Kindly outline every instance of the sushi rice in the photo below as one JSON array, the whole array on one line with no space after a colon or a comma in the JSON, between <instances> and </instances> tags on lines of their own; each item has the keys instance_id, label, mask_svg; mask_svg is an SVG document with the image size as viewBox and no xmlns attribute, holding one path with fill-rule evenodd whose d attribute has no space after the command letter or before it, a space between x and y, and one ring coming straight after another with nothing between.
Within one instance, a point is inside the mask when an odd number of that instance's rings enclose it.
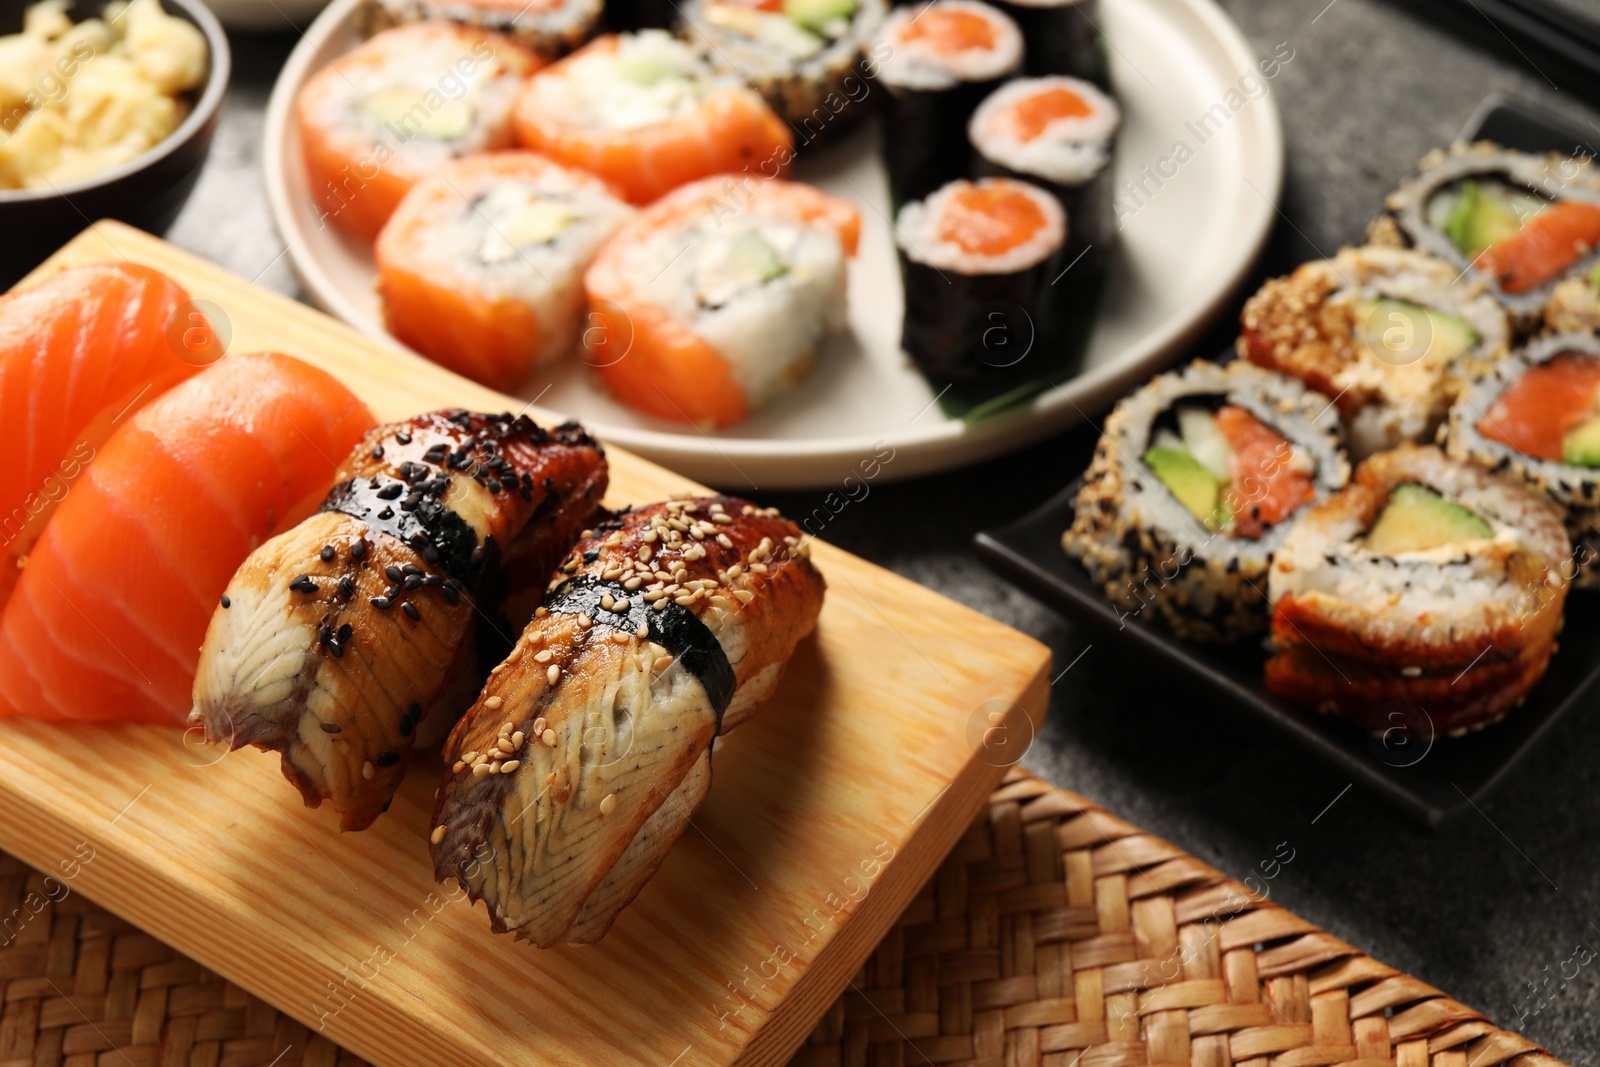
<instances>
[{"instance_id":1,"label":"sushi rice","mask_svg":"<svg viewBox=\"0 0 1600 1067\"><path fill-rule=\"evenodd\" d=\"M547 60L556 59L582 44L594 33L602 14L604 0L405 0L366 0L360 11L360 19L367 36L400 25L418 21L447 21L502 33L528 47Z\"/></svg>"},{"instance_id":2,"label":"sushi rice","mask_svg":"<svg viewBox=\"0 0 1600 1067\"><path fill-rule=\"evenodd\" d=\"M975 111L969 123L969 136L982 155L990 161L1020 175L1064 186L1080 186L1096 177L1110 161L1112 142L1121 124L1121 113L1115 101L1090 82L1073 77L1016 78L995 91ZM1061 99L1063 112L1042 122L1031 122L1023 110L1042 98Z\"/></svg>"}]
</instances>

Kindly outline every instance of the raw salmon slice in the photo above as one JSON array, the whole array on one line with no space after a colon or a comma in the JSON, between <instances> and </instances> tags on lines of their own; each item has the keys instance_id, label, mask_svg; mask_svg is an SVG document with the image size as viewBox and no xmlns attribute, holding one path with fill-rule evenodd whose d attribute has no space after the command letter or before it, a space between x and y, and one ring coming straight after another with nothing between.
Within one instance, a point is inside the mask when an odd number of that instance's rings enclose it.
<instances>
[{"instance_id":1,"label":"raw salmon slice","mask_svg":"<svg viewBox=\"0 0 1600 1067\"><path fill-rule=\"evenodd\" d=\"M1600 243L1600 206L1573 201L1565 201L1542 210L1531 218L1513 235L1483 250L1479 255L1479 265L1498 280L1501 287L1506 293L1519 293L1533 289L1561 273Z\"/></svg>"},{"instance_id":2,"label":"raw salmon slice","mask_svg":"<svg viewBox=\"0 0 1600 1067\"><path fill-rule=\"evenodd\" d=\"M331 484L337 464L374 421L364 405L332 376L285 355L229 356L120 424L61 504L32 553L0 622L0 712L56 719L181 722L189 710L192 679L207 624L232 574L257 544L310 514Z\"/></svg>"},{"instance_id":3,"label":"raw salmon slice","mask_svg":"<svg viewBox=\"0 0 1600 1067\"><path fill-rule=\"evenodd\" d=\"M1225 404L1216 413L1217 427L1229 443L1230 482L1227 492L1235 523L1235 532L1239 537L1255 538L1287 517L1315 496L1311 474L1295 463L1291 443L1244 408Z\"/></svg>"},{"instance_id":4,"label":"raw salmon slice","mask_svg":"<svg viewBox=\"0 0 1600 1067\"><path fill-rule=\"evenodd\" d=\"M1531 367L1492 404L1475 426L1485 438L1501 442L1525 454L1547 460L1560 461L1563 455L1563 439L1568 432L1595 414L1600 392L1600 361L1581 352L1558 356L1542 366Z\"/></svg>"}]
</instances>

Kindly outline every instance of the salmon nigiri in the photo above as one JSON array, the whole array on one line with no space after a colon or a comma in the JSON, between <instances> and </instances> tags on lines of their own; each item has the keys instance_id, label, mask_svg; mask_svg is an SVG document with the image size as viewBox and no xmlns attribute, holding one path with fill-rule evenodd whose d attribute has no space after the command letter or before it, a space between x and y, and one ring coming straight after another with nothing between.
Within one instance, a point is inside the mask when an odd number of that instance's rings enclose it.
<instances>
[{"instance_id":1,"label":"salmon nigiri","mask_svg":"<svg viewBox=\"0 0 1600 1067\"><path fill-rule=\"evenodd\" d=\"M256 545L310 514L332 483L336 464L375 422L363 404L331 376L286 355L266 354L227 357L120 424L61 504L34 548L0 623L0 712L47 718L181 723L191 707L190 688L206 626L231 576Z\"/></svg>"},{"instance_id":2,"label":"salmon nigiri","mask_svg":"<svg viewBox=\"0 0 1600 1067\"><path fill-rule=\"evenodd\" d=\"M178 284L151 268L126 263L106 263L67 269L32 287L0 297L0 425L8 461L0 467L0 607L17 580L17 561L27 553L54 509L118 422L200 369L211 341L209 326L197 311L194 323L177 319L189 296Z\"/></svg>"}]
</instances>

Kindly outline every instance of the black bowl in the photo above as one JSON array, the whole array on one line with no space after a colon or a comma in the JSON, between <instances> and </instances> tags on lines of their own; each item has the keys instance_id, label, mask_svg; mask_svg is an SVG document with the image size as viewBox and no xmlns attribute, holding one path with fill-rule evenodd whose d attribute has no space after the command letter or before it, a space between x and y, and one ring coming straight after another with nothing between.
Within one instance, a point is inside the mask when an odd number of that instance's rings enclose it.
<instances>
[{"instance_id":1,"label":"black bowl","mask_svg":"<svg viewBox=\"0 0 1600 1067\"><path fill-rule=\"evenodd\" d=\"M171 135L135 160L83 180L40 190L0 190L0 282L5 289L94 221L115 218L159 235L169 227L192 191L210 148L232 67L227 37L214 15L198 0L161 0L165 10L196 25L207 40L208 70L204 83L194 94L191 112ZM0 34L20 32L26 3L19 0L0 0ZM77 0L67 12L76 21L98 16L108 0Z\"/></svg>"}]
</instances>

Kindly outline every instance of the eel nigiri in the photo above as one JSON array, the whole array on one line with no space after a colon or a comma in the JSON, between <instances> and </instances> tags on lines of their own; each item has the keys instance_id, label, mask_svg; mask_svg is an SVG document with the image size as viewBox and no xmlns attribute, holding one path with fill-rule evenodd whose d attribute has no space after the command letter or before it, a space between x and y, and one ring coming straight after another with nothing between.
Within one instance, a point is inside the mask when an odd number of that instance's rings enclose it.
<instances>
[{"instance_id":1,"label":"eel nigiri","mask_svg":"<svg viewBox=\"0 0 1600 1067\"><path fill-rule=\"evenodd\" d=\"M0 700L14 712L36 717L181 723L188 710L198 648L229 577L257 544L311 512L333 478L332 456L342 455L373 422L360 400L330 375L288 356L231 355L165 394L120 425L68 493L38 541L0 623Z\"/></svg>"},{"instance_id":2,"label":"eel nigiri","mask_svg":"<svg viewBox=\"0 0 1600 1067\"><path fill-rule=\"evenodd\" d=\"M0 539L0 605L4 604L18 576L18 560L27 554L55 507L116 426L142 406L198 371L203 360L180 346L192 323L174 323L174 317L190 298L174 281L150 268L126 263L103 263L68 269L28 288L0 297L0 426L5 427L8 462L0 466ZM209 333L209 326L200 315L197 326Z\"/></svg>"},{"instance_id":3,"label":"eel nigiri","mask_svg":"<svg viewBox=\"0 0 1600 1067\"><path fill-rule=\"evenodd\" d=\"M710 742L754 712L771 695L795 646L814 629L826 588L798 527L775 514L732 497L676 499L620 515L577 543L560 567L539 611L447 741L445 755L452 768L438 793L431 837L436 879L458 881L471 898L485 900L495 932L513 931L540 946L598 941L659 866L710 789Z\"/></svg>"},{"instance_id":4,"label":"eel nigiri","mask_svg":"<svg viewBox=\"0 0 1600 1067\"><path fill-rule=\"evenodd\" d=\"M551 562L573 540L605 490L608 472L601 448L575 423L547 432L525 416L487 415L452 409L375 428L350 451L318 513L256 550L234 576L206 634L193 693L195 713L210 740L280 752L284 774L311 807L330 799L345 830L362 830L385 810L403 778L418 726L435 702L473 664L480 583L490 591L500 550L529 528L551 543Z\"/></svg>"}]
</instances>

